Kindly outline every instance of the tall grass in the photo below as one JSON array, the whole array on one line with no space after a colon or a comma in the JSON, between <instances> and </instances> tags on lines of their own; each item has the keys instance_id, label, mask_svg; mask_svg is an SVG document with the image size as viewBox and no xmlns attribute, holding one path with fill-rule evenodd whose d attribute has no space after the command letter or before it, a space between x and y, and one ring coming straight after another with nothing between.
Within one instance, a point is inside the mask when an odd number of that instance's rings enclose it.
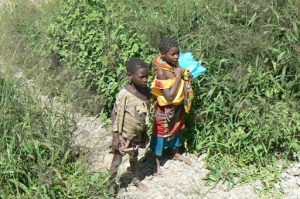
<instances>
[{"instance_id":1,"label":"tall grass","mask_svg":"<svg viewBox=\"0 0 300 199\"><path fill-rule=\"evenodd\" d=\"M58 76L58 85L65 85L65 74L69 74L67 83L81 82L87 90L92 90L102 96L100 103L101 109L108 113L114 99L114 95L126 80L124 73L124 62L128 56L141 55L144 59L150 61L161 37L168 35L178 38L182 51L191 51L207 65L207 73L193 82L196 94L191 115L187 116L189 127L184 134L188 144L188 149L196 153L207 151L208 167L213 171L209 177L212 180L228 180L235 183L234 178L241 177L239 182L256 178L265 179L269 182L278 179L277 161L291 161L300 159L299 108L300 87L299 83L300 47L299 35L300 21L300 0L279 1L275 0L265 1L258 0L226 1L191 0L183 1L176 0L158 1L137 1L130 0L118 2L114 1L81 1L70 0L62 2L57 0L55 16L40 15L44 22L33 29L31 24L22 28L21 34L30 44L35 43L37 47L48 49L36 54L48 60L54 56L57 63L50 65L47 71ZM270 178L266 178L266 172L277 171ZM61 95L57 86L53 95ZM42 20L36 20L34 24L38 24ZM44 70L44 65L38 65Z\"/></svg>"},{"instance_id":2,"label":"tall grass","mask_svg":"<svg viewBox=\"0 0 300 199\"><path fill-rule=\"evenodd\" d=\"M4 78L0 78L0 181L0 196L4 198L67 198L65 197L78 198L82 197L86 198L97 195L100 197L106 195L106 189L107 179L105 174L100 173L96 175L90 174L83 170L81 163L77 162L71 146L73 142L72 135L69 129L74 125L71 119L59 113L53 111L51 107L47 106L40 106L39 102L33 99L26 88Z\"/></svg>"},{"instance_id":3,"label":"tall grass","mask_svg":"<svg viewBox=\"0 0 300 199\"><path fill-rule=\"evenodd\" d=\"M50 48L48 44L54 42L49 37L47 30L51 28L50 24L58 17L58 6L63 2L59 0L43 1L38 1L38 4L34 4L29 0L11 0L6 2L0 10L0 29L1 33L0 40L0 53L3 58L14 67L12 70L21 69L28 79L34 79L40 86L40 92L51 97L59 97L56 99L73 103L74 107L77 111L82 111L86 113L97 114L103 109L104 103L103 97L94 91L86 88L83 81L79 78L77 78L78 74L72 67L66 67L60 63L60 57L54 52Z\"/></svg>"}]
</instances>

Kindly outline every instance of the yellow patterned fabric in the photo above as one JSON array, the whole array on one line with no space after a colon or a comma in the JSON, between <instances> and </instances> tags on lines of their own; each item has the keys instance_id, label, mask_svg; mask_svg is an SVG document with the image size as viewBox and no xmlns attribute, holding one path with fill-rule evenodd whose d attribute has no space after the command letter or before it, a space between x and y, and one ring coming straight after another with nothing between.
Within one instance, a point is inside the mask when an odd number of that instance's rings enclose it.
<instances>
[{"instance_id":1,"label":"yellow patterned fabric","mask_svg":"<svg viewBox=\"0 0 300 199\"><path fill-rule=\"evenodd\" d=\"M171 88L175 81L175 78L166 80L157 80L156 75L157 71L159 68L163 70L173 72L174 68L170 65L162 60L160 56L156 56L158 57L155 57L153 62L154 68L154 81L152 82L151 89L152 94L156 96L158 104L161 106L172 105L177 105L184 104L184 108L186 113L189 113L191 109L192 101L194 99L194 95L191 84L192 84L192 76L190 71L188 70L184 70L182 76L183 76L178 89L177 94L174 100L170 101L166 100L163 94L162 89L166 89Z\"/></svg>"},{"instance_id":2,"label":"yellow patterned fabric","mask_svg":"<svg viewBox=\"0 0 300 199\"><path fill-rule=\"evenodd\" d=\"M192 100L194 99L194 93L191 85L192 83L192 76L190 71L188 70L184 70L183 74L184 84L184 104L185 112L188 113L190 112L192 104Z\"/></svg>"},{"instance_id":3,"label":"yellow patterned fabric","mask_svg":"<svg viewBox=\"0 0 300 199\"><path fill-rule=\"evenodd\" d=\"M175 78L172 79L164 80L160 80L156 79L154 80L151 86L151 91L156 97L158 104L158 105L162 106L173 105L178 105L183 104L184 100L184 95L183 90L184 92L184 82L182 79L179 85L178 92L176 93L176 97L171 101L167 100L164 96L162 89L167 89L172 87L175 81Z\"/></svg>"}]
</instances>

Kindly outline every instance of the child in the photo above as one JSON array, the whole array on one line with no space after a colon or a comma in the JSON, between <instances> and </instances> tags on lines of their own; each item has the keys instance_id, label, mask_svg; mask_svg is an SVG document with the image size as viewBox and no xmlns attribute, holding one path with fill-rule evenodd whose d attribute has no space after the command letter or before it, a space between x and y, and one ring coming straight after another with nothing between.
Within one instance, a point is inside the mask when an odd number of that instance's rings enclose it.
<instances>
[{"instance_id":1,"label":"child","mask_svg":"<svg viewBox=\"0 0 300 199\"><path fill-rule=\"evenodd\" d=\"M186 76L189 72L180 68L178 62L180 50L177 41L171 38L164 38L160 43L159 48L160 52L160 56L154 58L154 80L151 87L151 91L156 97L156 109L154 119L153 133L150 146L156 157L156 170L155 175L161 175L160 162L160 158L162 155L163 149L168 148L174 149L173 159L185 162L187 164L191 164L191 161L187 158L179 154L179 149L182 145L181 131L185 128L184 118L185 112L189 112L191 101L193 96L190 83L190 79Z\"/></svg>"},{"instance_id":2,"label":"child","mask_svg":"<svg viewBox=\"0 0 300 199\"><path fill-rule=\"evenodd\" d=\"M126 67L130 82L127 86L121 89L117 96L111 116L112 120L112 131L113 135L112 146L112 152L114 153L110 169L111 175L111 181L110 192L115 194L115 179L117 174L117 170L122 161L122 157L128 153L131 170L133 173L133 184L143 191L148 191L147 186L142 183L138 178L138 151L139 147L145 147L149 139L146 132L149 117L150 103L150 90L147 84L149 73L149 69L147 64L139 58L131 58L126 62Z\"/></svg>"}]
</instances>

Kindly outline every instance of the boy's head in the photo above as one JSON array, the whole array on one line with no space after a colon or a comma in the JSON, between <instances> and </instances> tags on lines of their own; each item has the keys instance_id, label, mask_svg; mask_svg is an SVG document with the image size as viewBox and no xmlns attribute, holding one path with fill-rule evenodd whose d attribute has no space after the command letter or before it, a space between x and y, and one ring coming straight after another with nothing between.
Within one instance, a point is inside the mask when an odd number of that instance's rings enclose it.
<instances>
[{"instance_id":1,"label":"boy's head","mask_svg":"<svg viewBox=\"0 0 300 199\"><path fill-rule=\"evenodd\" d=\"M148 78L149 74L149 68L147 64L142 60L139 58L131 58L127 61L126 66L126 67L129 78L134 85L138 87L146 87L147 85Z\"/></svg>"},{"instance_id":2,"label":"boy's head","mask_svg":"<svg viewBox=\"0 0 300 199\"><path fill-rule=\"evenodd\" d=\"M161 54L161 58L169 64L173 66L177 66L178 64L178 62L180 50L178 42L174 39L169 37L166 37L162 39L159 45L159 49Z\"/></svg>"}]
</instances>

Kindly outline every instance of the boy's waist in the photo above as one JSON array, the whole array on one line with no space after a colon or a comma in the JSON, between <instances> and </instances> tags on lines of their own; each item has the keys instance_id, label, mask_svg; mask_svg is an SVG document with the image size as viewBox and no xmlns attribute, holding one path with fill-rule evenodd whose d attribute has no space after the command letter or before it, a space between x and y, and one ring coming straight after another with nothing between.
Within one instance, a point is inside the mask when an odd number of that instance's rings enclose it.
<instances>
[{"instance_id":1,"label":"boy's waist","mask_svg":"<svg viewBox=\"0 0 300 199\"><path fill-rule=\"evenodd\" d=\"M147 125L145 124L137 124L134 126L128 125L124 125L123 128L122 132L119 134L124 138L130 140L134 140L138 142L141 140L142 133L146 131L147 129Z\"/></svg>"}]
</instances>

